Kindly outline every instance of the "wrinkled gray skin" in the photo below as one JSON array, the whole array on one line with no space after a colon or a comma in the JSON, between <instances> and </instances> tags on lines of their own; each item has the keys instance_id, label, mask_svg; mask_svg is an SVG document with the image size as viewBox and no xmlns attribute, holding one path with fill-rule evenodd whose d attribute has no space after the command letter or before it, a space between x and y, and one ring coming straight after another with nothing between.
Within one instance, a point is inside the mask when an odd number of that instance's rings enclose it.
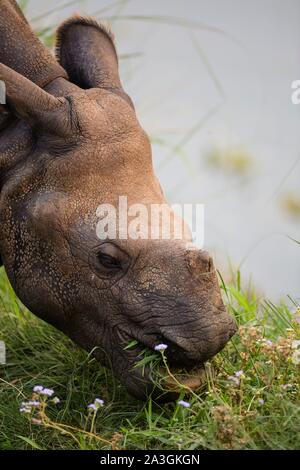
<instances>
[{"instance_id":1,"label":"wrinkled gray skin","mask_svg":"<svg viewBox=\"0 0 300 470\"><path fill-rule=\"evenodd\" d=\"M152 348L159 343L166 343L168 357L173 366L192 366L201 364L221 350L237 329L224 307L213 262L207 253L189 248L190 236L182 240L122 240L100 241L96 235L96 207L103 202L117 205L119 195L128 195L128 203L164 203L165 199L153 171L150 143L147 136L138 123L132 102L123 89L119 79L117 57L111 36L104 27L86 18L73 17L58 28L57 61L38 41L14 1L0 0L0 79L6 83L7 104L0 107L0 255L10 280L18 296L33 313L58 328L89 352L96 347L94 354L102 363L112 368L115 374L133 395L143 399L154 388L148 375L142 376L141 369L133 367L141 350L146 346ZM133 349L123 350L131 339L137 339L141 344Z\"/></svg>"}]
</instances>

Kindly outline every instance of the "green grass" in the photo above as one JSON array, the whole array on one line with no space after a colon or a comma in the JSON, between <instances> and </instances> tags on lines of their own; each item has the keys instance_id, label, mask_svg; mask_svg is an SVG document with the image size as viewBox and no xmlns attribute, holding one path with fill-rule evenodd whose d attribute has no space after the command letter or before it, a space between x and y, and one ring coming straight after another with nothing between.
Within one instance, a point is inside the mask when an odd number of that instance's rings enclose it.
<instances>
[{"instance_id":1,"label":"green grass","mask_svg":"<svg viewBox=\"0 0 300 470\"><path fill-rule=\"evenodd\" d=\"M295 346L295 340L300 337L297 315L292 315L286 305L276 306L269 302L257 300L254 291L242 292L240 276L227 287L223 284L224 297L240 326L240 332L207 367L208 384L205 392L200 395L180 396L191 403L190 408L184 409L176 403L155 404L150 398L146 404L134 400L114 378L111 372L104 369L89 355L75 346L69 339L27 311L15 297L2 268L0 278L0 339L5 341L7 350L7 365L0 365L0 449L186 449L295 449L300 447L300 433L299 365L295 364L299 355ZM46 408L42 415L41 424L35 424L19 410L22 402L31 399L33 386L40 384L54 389L61 402L56 406L48 399ZM96 414L87 411L87 405L95 400L96 396L106 401Z\"/></svg>"},{"instance_id":2,"label":"green grass","mask_svg":"<svg viewBox=\"0 0 300 470\"><path fill-rule=\"evenodd\" d=\"M16 298L1 268L0 273L0 340L5 341L7 352L7 365L0 365L0 449L225 449L300 449L300 432L299 368L298 361L300 352L293 347L293 341L300 338L299 324L289 312L298 306L277 305L256 298L255 291L243 290L239 273L230 285L222 284L225 301L240 326L240 331L227 346L207 367L207 388L203 394L188 396L181 393L181 398L190 401L191 407L185 410L175 402L163 405L154 403L150 398L145 404L134 400L114 378L111 372L101 367L90 355L76 347L68 338L31 314ZM205 29L229 36L225 33L202 23L188 22L179 18L122 15L110 9L125 2L119 1L97 12L102 18L104 13L110 13L110 20L128 20L171 24L191 30ZM34 385L41 385L54 389L61 402L55 406L50 399L43 403L42 413L34 415L42 422L37 424L19 411L22 402L31 400ZM249 156L237 151L222 155L210 155L209 164L230 173L245 173L251 164ZM164 167L174 154L189 165L184 149L187 142L200 131L207 119L216 112L217 108L211 110L173 146L163 162ZM40 29L38 23L40 17L35 17L32 22L40 37L49 48L54 44L53 26ZM198 44L197 49L223 99L222 85ZM87 407L98 396L106 402L95 414L87 411ZM25 7L29 0L21 0L21 6ZM167 143L158 140L161 146Z\"/></svg>"}]
</instances>

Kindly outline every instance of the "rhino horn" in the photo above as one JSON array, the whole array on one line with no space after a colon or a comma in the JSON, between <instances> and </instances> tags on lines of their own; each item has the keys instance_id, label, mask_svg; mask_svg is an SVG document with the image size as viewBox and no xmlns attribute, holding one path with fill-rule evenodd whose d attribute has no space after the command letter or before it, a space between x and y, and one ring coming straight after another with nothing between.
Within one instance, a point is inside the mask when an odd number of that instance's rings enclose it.
<instances>
[{"instance_id":1,"label":"rhino horn","mask_svg":"<svg viewBox=\"0 0 300 470\"><path fill-rule=\"evenodd\" d=\"M0 62L11 68L36 84L43 88L50 82L59 77L67 78L66 72L58 63L55 58L44 46L34 33L16 2L9 0L1 0L0 5Z\"/></svg>"},{"instance_id":2,"label":"rhino horn","mask_svg":"<svg viewBox=\"0 0 300 470\"><path fill-rule=\"evenodd\" d=\"M68 124L67 112L61 113L62 108L67 109L67 100L64 98L57 98L48 93L38 86L12 69L0 63L0 79L5 83L7 102L13 109L18 116L34 126L39 126L52 132L66 134L66 128Z\"/></svg>"}]
</instances>

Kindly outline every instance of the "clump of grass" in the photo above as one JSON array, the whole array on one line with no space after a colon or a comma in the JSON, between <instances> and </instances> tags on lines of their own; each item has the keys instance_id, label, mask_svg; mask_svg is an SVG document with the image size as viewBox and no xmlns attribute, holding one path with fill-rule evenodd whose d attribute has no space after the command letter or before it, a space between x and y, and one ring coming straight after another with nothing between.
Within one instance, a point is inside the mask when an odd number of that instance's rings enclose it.
<instances>
[{"instance_id":1,"label":"clump of grass","mask_svg":"<svg viewBox=\"0 0 300 470\"><path fill-rule=\"evenodd\" d=\"M215 148L208 152L205 158L206 162L209 166L213 168L218 169L227 173L238 175L244 175L248 174L251 169L253 164L253 160L251 156L243 149L239 147L231 146L221 148Z\"/></svg>"},{"instance_id":2,"label":"clump of grass","mask_svg":"<svg viewBox=\"0 0 300 470\"><path fill-rule=\"evenodd\" d=\"M0 421L0 449L225 449L295 449L300 447L300 394L299 385L300 327L296 304L292 307L296 312L294 316L285 304L275 306L271 303L259 301L253 292L243 292L241 280L226 286L223 282L222 287L229 310L234 314L240 327L239 332L221 353L206 366L206 390L201 393L188 393L183 389L176 401L165 404L157 404L150 398L145 404L134 400L114 378L111 372L103 368L88 354L75 346L68 338L31 314L16 298L2 269L0 276L0 340L5 341L7 352L7 365L0 365ZM51 403L52 397L32 395L34 386L39 385L54 390L61 403ZM41 401L41 407L33 408L29 414L20 411L21 404L33 400ZM97 397L104 401L101 406L88 408L88 404L94 404ZM163 354L158 352L155 356L163 361Z\"/></svg>"}]
</instances>

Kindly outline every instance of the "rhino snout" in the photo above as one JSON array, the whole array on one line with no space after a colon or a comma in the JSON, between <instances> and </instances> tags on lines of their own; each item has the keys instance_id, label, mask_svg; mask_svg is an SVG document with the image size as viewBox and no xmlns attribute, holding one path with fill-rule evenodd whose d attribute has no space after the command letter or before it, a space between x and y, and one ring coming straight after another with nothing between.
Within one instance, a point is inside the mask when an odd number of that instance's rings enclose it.
<instances>
[{"instance_id":1,"label":"rhino snout","mask_svg":"<svg viewBox=\"0 0 300 470\"><path fill-rule=\"evenodd\" d=\"M237 330L237 326L235 320L231 316L224 312L223 314L211 314L211 323L209 320L209 314L207 319L200 324L196 320L194 324L187 321L187 326L180 328L162 329L163 342L168 345L167 354L169 361L177 366L191 367L195 365L203 363L214 356L221 351Z\"/></svg>"}]
</instances>

